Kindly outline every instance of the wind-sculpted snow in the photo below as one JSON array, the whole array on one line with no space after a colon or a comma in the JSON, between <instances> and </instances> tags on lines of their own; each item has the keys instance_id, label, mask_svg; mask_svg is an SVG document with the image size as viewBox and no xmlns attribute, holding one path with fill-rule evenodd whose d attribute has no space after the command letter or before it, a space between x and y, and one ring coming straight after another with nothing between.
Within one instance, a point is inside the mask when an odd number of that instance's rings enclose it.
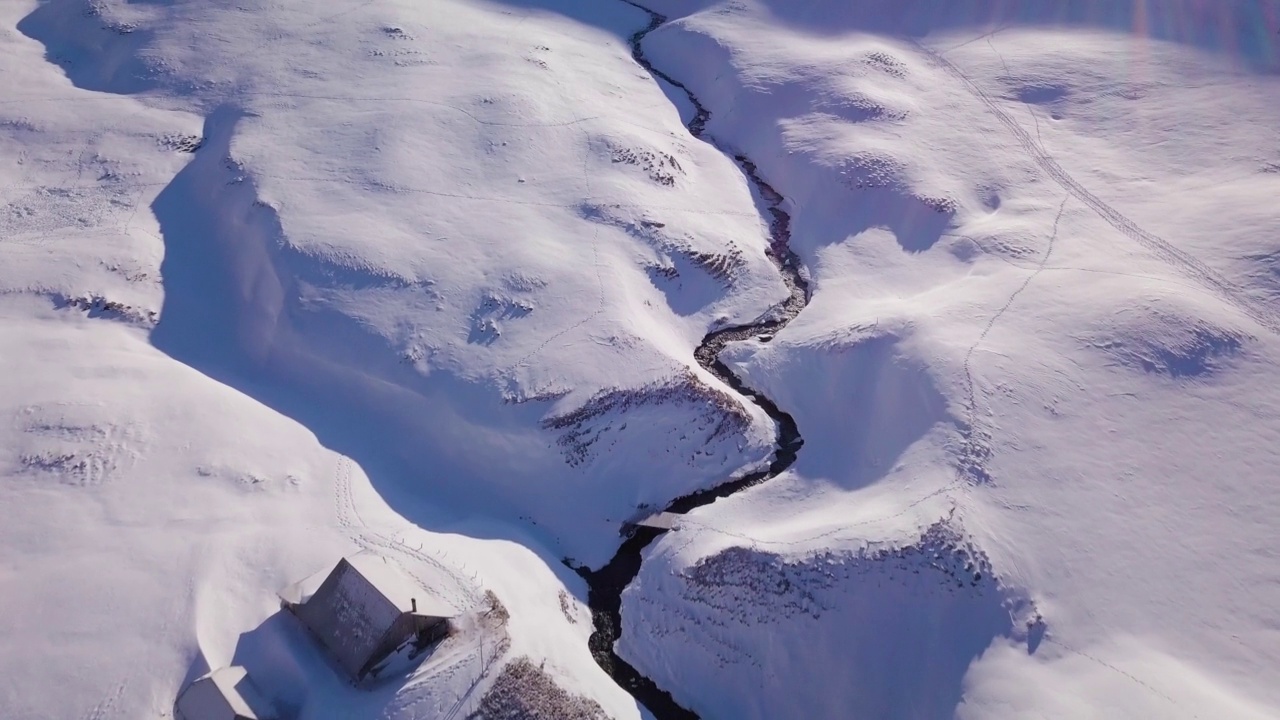
<instances>
[{"instance_id":1,"label":"wind-sculpted snow","mask_svg":"<svg viewBox=\"0 0 1280 720\"><path fill-rule=\"evenodd\" d=\"M1184 308L1169 302L1174 307L1136 307L1116 320L1113 326L1100 329L1090 343L1110 356L1119 365L1175 379L1196 379L1223 371L1242 356L1258 340L1237 329L1218 326L1209 321L1186 316Z\"/></svg>"}]
</instances>

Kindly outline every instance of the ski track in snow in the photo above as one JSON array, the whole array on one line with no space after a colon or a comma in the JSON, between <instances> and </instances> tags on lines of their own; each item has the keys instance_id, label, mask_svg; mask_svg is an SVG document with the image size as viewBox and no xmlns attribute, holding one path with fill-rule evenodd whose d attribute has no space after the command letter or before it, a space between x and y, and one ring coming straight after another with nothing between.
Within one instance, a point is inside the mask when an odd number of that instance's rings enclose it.
<instances>
[{"instance_id":1,"label":"ski track in snow","mask_svg":"<svg viewBox=\"0 0 1280 720\"><path fill-rule=\"evenodd\" d=\"M913 45L964 86L1004 126L1011 132L1027 154L1046 175L1068 192L1093 210L1101 218L1119 232L1140 245L1164 262L1201 282L1213 290L1222 300L1235 307L1260 325L1274 333L1280 334L1280 320L1276 312L1253 301L1240 288L1193 256L1140 227L1130 219L1092 193L1075 179L1011 116L973 80L941 53L913 39Z\"/></svg>"},{"instance_id":2,"label":"ski track in snow","mask_svg":"<svg viewBox=\"0 0 1280 720\"><path fill-rule=\"evenodd\" d=\"M987 45L1000 61L1001 65L1005 72L1005 77L1011 77L1011 72L1003 54L998 51L995 46L992 39L999 32L998 30L987 34L985 40ZM1033 106L1028 103L1025 106L1034 125L1036 134L1036 142L1039 147L1044 148L1043 139L1041 133L1041 127L1037 116Z\"/></svg>"}]
</instances>

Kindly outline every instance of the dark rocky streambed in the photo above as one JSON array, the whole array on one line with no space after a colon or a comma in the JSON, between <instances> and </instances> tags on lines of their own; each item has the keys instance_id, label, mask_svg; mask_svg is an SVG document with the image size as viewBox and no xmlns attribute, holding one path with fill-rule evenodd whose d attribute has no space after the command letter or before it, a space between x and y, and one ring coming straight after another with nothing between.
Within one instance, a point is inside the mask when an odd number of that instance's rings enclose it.
<instances>
[{"instance_id":1,"label":"dark rocky streambed","mask_svg":"<svg viewBox=\"0 0 1280 720\"><path fill-rule=\"evenodd\" d=\"M770 257L777 265L790 292L788 299L771 314L772 319L715 330L704 337L695 352L696 361L735 391L757 405L775 421L778 429L777 447L767 468L673 500L664 510L682 514L779 475L795 461L803 442L794 419L768 398L745 385L718 357L729 342L771 335L791 321L808 304L808 285L800 270L800 262L790 248L790 216L781 208L784 198L759 176L755 164L742 154L728 152L750 180L770 215ZM642 550L663 531L645 527L636 527L608 564L595 571L576 568L589 584L588 603L592 611L594 627L589 644L593 655L604 669L659 720L696 720L698 715L678 705L669 694L614 653L614 644L621 634L621 593L640 571ZM686 93L696 112L687 127L694 136L725 151L704 133L710 114L688 87L653 66L642 51L643 38L666 22L665 17L629 0L621 0L649 14L651 22L629 39L632 56L646 71Z\"/></svg>"}]
</instances>

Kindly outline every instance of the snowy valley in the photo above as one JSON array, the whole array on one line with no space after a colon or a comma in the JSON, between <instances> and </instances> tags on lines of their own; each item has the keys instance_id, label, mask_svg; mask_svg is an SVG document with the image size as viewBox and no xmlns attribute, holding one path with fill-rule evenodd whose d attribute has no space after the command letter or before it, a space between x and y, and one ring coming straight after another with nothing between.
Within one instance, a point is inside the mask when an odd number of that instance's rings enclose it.
<instances>
[{"instance_id":1,"label":"snowy valley","mask_svg":"<svg viewBox=\"0 0 1280 720\"><path fill-rule=\"evenodd\" d=\"M1023 3L916 0L16 0L0 5L0 325L9 372L0 379L4 440L0 445L0 717L88 720L173 717L179 693L210 671L242 666L282 718L615 718L1268 718L1280 716L1280 482L1280 4L1273 0L1039 0ZM350 556L375 559L452 613L448 637L357 688L276 594ZM669 531L634 525L661 510Z\"/></svg>"}]
</instances>

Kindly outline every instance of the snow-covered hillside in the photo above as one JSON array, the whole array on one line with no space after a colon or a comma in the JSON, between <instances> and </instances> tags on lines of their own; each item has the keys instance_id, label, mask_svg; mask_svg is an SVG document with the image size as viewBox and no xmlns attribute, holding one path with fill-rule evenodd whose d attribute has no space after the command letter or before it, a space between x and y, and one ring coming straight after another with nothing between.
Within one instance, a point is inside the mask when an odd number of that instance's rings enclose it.
<instances>
[{"instance_id":1,"label":"snow-covered hillside","mask_svg":"<svg viewBox=\"0 0 1280 720\"><path fill-rule=\"evenodd\" d=\"M735 472L767 454L772 430L759 411L731 395L692 361L693 346L711 324L757 317L787 293L764 254L765 233L746 183L730 160L686 135L671 101L631 60L619 34L644 23L643 13L621 5L582 19L462 3L352 4L339 12L323 3L49 3L14 3L4 7L5 336L11 365L3 398L11 418L4 452L6 637L21 651L3 655L5 717L148 716L167 711L185 676L235 659L313 718L384 706L401 718L450 709L465 716L483 696L481 637L447 674L436 667L408 686L370 697L321 681L328 670L275 610L275 590L370 544L441 582L471 611L491 588L511 613L509 658L531 656L572 692L591 696L615 717L635 716L635 704L594 665L586 648L585 589L560 557L600 563L614 551L619 519Z\"/></svg>"},{"instance_id":2,"label":"snow-covered hillside","mask_svg":"<svg viewBox=\"0 0 1280 720\"><path fill-rule=\"evenodd\" d=\"M713 114L707 131L750 156L793 208L793 242L813 277L814 301L774 341L736 346L727 355L738 373L794 414L807 444L788 475L699 512L659 543L624 600L624 654L705 717L840 716L840 708L865 708L869 717L1269 717L1278 712L1275 524L1280 498L1275 481L1280 297L1276 273L1278 83L1274 4L1221 9L1158 2L1146 26L1088 14L1085 3L1057 3L1040 17L1002 16L995 4L970 18L946 18L940 3L862 4L719 3L679 18L647 39L646 50L657 66L675 69ZM952 581L946 567L984 567L980 582ZM760 610L732 612L758 594ZM838 682L822 670L843 667Z\"/></svg>"},{"instance_id":3,"label":"snow-covered hillside","mask_svg":"<svg viewBox=\"0 0 1280 720\"><path fill-rule=\"evenodd\" d=\"M616 553L624 520L768 465L781 431L764 409L694 359L708 331L795 314L779 267L779 211L809 290L808 304L776 334L729 344L720 359L796 423L805 444L783 474L691 512L652 545L623 597L620 656L701 718L1265 718L1280 715L1280 560L1276 552L1280 441L1280 68L1280 3L1249 2L648 0L670 20L638 40L646 68L628 42L654 18L625 0L18 0L0 5L0 326L10 370L0 381L0 577L0 717L19 718L165 718L183 685L212 667L243 664L291 718L650 717L592 658L588 586L565 563L599 569ZM410 671L367 692L347 685L273 593L361 549L383 556L464 612L453 635Z\"/></svg>"}]
</instances>

